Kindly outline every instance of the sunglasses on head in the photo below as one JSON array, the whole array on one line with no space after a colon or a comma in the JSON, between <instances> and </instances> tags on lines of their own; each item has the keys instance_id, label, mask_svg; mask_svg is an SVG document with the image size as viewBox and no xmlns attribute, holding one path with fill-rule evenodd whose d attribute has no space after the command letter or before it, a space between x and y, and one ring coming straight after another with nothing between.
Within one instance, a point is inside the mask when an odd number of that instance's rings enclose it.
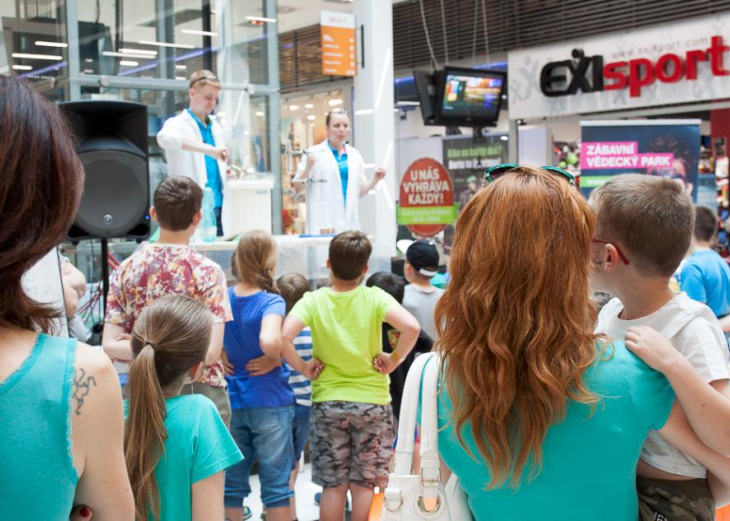
<instances>
[{"instance_id":1,"label":"sunglasses on head","mask_svg":"<svg viewBox=\"0 0 730 521\"><path fill-rule=\"evenodd\" d=\"M516 168L520 168L520 165L509 163L503 163L489 168L485 170L483 178L483 185L489 184L502 175L503 175ZM552 166L540 166L541 169L556 173L567 179L571 186L575 186L575 177L568 172L558 167Z\"/></svg>"}]
</instances>

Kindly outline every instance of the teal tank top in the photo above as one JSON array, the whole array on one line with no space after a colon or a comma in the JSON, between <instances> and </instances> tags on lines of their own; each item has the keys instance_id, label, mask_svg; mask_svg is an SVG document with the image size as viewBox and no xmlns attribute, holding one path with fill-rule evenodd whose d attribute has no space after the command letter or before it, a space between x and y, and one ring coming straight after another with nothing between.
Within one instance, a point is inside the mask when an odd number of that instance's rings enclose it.
<instances>
[{"instance_id":1,"label":"teal tank top","mask_svg":"<svg viewBox=\"0 0 730 521\"><path fill-rule=\"evenodd\" d=\"M29 356L16 371L0 383L0 520L7 521L23 520L68 521L74 499L78 477L73 461L71 438L72 392L77 341L40 334Z\"/></svg>"}]
</instances>

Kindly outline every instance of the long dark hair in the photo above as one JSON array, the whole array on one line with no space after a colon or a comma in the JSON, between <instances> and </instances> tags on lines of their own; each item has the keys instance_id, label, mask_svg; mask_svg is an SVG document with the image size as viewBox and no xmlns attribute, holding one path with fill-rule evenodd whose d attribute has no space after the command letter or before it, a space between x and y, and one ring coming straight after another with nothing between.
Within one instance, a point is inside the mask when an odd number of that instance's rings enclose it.
<instances>
[{"instance_id":1,"label":"long dark hair","mask_svg":"<svg viewBox=\"0 0 730 521\"><path fill-rule=\"evenodd\" d=\"M12 77L0 76L0 175L0 214L3 218L0 231L0 325L49 331L52 318L62 315L62 311L34 301L23 290L21 280L26 271L37 262L61 241L71 224L77 209L83 186L83 169L77 155L70 130L56 109L25 81Z\"/></svg>"},{"instance_id":2,"label":"long dark hair","mask_svg":"<svg viewBox=\"0 0 730 521\"><path fill-rule=\"evenodd\" d=\"M212 315L202 304L190 298L181 296L168 296L156 300L143 311L136 323L132 334L131 345L135 357L129 372L129 412L125 428L124 452L128 472L135 500L136 520L148 521L148 509L159 519L159 492L154 472L161 455L167 435L165 424L166 410L163 389L177 382L181 384L186 373L198 363L204 361L210 342L212 323Z\"/></svg>"}]
</instances>

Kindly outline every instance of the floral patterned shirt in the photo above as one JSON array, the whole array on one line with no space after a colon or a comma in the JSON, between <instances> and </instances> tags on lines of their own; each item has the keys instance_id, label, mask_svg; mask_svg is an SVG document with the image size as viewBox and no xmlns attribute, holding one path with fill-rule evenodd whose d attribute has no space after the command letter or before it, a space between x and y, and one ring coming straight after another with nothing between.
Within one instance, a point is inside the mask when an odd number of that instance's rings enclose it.
<instances>
[{"instance_id":1,"label":"floral patterned shirt","mask_svg":"<svg viewBox=\"0 0 730 521\"><path fill-rule=\"evenodd\" d=\"M168 295L184 295L200 301L214 314L216 323L228 322L233 319L227 292L225 275L220 266L189 246L185 245L155 244L147 244L121 263L111 278L107 303L106 322L123 327L126 333L131 333L137 319L146 305L161 297ZM200 381L209 385L222 388L226 387L222 363L219 359L215 364L206 367Z\"/></svg>"}]
</instances>

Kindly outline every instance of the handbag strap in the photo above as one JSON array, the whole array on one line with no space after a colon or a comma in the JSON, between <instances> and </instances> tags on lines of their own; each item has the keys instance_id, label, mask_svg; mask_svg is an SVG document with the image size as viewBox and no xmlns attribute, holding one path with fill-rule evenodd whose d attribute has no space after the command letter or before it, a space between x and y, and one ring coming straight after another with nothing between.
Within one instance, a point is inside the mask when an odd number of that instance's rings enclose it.
<instances>
[{"instance_id":1,"label":"handbag strap","mask_svg":"<svg viewBox=\"0 0 730 521\"><path fill-rule=\"evenodd\" d=\"M436 353L426 353L417 357L409 370L404 387L402 398L398 435L393 473L397 475L410 475L412 471L412 464L414 448L414 437L416 429L418 407L422 376L425 366Z\"/></svg>"},{"instance_id":2,"label":"handbag strap","mask_svg":"<svg viewBox=\"0 0 730 521\"><path fill-rule=\"evenodd\" d=\"M420 450L421 462L420 476L422 496L426 498L437 498L441 479L441 464L438 449L438 383L441 366L441 358L435 352L425 367L425 373L423 379L423 391L421 401L421 446Z\"/></svg>"}]
</instances>

